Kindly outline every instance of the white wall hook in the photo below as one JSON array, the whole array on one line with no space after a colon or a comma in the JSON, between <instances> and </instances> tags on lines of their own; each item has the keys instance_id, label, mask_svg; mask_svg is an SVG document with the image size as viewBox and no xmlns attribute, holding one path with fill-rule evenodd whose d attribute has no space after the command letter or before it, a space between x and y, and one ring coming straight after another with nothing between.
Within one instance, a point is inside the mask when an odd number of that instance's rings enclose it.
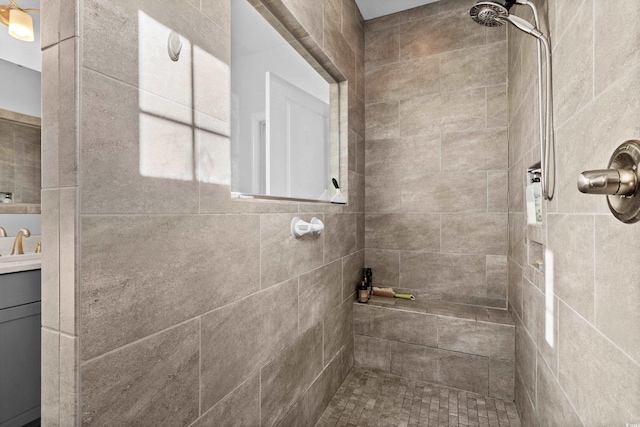
<instances>
[{"instance_id":1,"label":"white wall hook","mask_svg":"<svg viewBox=\"0 0 640 427\"><path fill-rule=\"evenodd\" d=\"M317 235L321 234L324 229L324 225L322 221L315 217L312 218L310 222L307 222L298 217L294 217L291 223L291 232L294 237L300 237L308 233L313 233L311 234Z\"/></svg>"}]
</instances>

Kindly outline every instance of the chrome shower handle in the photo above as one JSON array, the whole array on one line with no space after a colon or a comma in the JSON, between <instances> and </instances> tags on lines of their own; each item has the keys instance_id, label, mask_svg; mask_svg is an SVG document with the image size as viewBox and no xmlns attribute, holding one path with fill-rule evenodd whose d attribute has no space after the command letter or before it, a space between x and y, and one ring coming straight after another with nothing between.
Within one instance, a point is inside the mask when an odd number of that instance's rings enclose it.
<instances>
[{"instance_id":1,"label":"chrome shower handle","mask_svg":"<svg viewBox=\"0 0 640 427\"><path fill-rule=\"evenodd\" d=\"M636 172L630 169L603 169L586 171L581 173L578 179L578 188L580 192L590 194L629 196L634 194L638 185L638 178Z\"/></svg>"}]
</instances>

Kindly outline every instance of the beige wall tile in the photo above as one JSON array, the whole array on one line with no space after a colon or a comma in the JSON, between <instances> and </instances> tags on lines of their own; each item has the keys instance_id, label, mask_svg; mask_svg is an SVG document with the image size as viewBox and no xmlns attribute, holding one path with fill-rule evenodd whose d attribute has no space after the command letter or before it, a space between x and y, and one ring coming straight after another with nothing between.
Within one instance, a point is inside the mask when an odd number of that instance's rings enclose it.
<instances>
[{"instance_id":1,"label":"beige wall tile","mask_svg":"<svg viewBox=\"0 0 640 427\"><path fill-rule=\"evenodd\" d=\"M367 141L392 138L399 136L399 106L398 102L388 102L379 104L367 105L365 110L366 136Z\"/></svg>"},{"instance_id":2,"label":"beige wall tile","mask_svg":"<svg viewBox=\"0 0 640 427\"><path fill-rule=\"evenodd\" d=\"M298 333L298 281L294 279L202 316L201 346L202 350L201 361L201 407L205 410L214 405L293 341Z\"/></svg>"},{"instance_id":3,"label":"beige wall tile","mask_svg":"<svg viewBox=\"0 0 640 427\"><path fill-rule=\"evenodd\" d=\"M547 215L548 225L548 249L553 255L553 277L554 283L548 285L553 286L554 292L557 296L570 305L588 320L593 320L595 315L594 298L594 267L595 263L594 246L594 216L588 215Z\"/></svg>"},{"instance_id":4,"label":"beige wall tile","mask_svg":"<svg viewBox=\"0 0 640 427\"><path fill-rule=\"evenodd\" d=\"M392 178L398 178L412 175L419 171L440 171L440 135L428 135L418 137L385 139L366 142L366 177L388 176ZM393 190L399 193L399 189ZM373 193L372 197L377 196Z\"/></svg>"},{"instance_id":5,"label":"beige wall tile","mask_svg":"<svg viewBox=\"0 0 640 427\"><path fill-rule=\"evenodd\" d=\"M112 423L126 425L142 419L151 424L163 424L188 425L198 417L198 344L199 324L197 320L192 320L86 363L82 364L80 377L82 394L82 425L102 425ZM149 370L149 365L153 365L153 370Z\"/></svg>"},{"instance_id":6,"label":"beige wall tile","mask_svg":"<svg viewBox=\"0 0 640 427\"><path fill-rule=\"evenodd\" d=\"M487 174L487 187L488 191L487 198L487 204L488 212L508 212L508 191L504 191L508 188L508 171L489 171Z\"/></svg>"},{"instance_id":7,"label":"beige wall tile","mask_svg":"<svg viewBox=\"0 0 640 427\"><path fill-rule=\"evenodd\" d=\"M379 338L375 338L356 334L354 337L354 357L355 365L381 371L390 372L391 355L390 350L391 341Z\"/></svg>"},{"instance_id":8,"label":"beige wall tile","mask_svg":"<svg viewBox=\"0 0 640 427\"><path fill-rule=\"evenodd\" d=\"M365 262L365 251L361 250L342 259L342 298L343 300L348 298L355 292L363 277L363 270Z\"/></svg>"},{"instance_id":9,"label":"beige wall tile","mask_svg":"<svg viewBox=\"0 0 640 427\"><path fill-rule=\"evenodd\" d=\"M356 214L324 214L324 221L325 227L324 246L325 262L330 262L350 254L356 251Z\"/></svg>"},{"instance_id":10,"label":"beige wall tile","mask_svg":"<svg viewBox=\"0 0 640 427\"><path fill-rule=\"evenodd\" d=\"M640 36L640 24L637 19L638 15L637 6L632 0L624 0L618 3L613 7L607 2L603 0L592 0L594 3L595 23L594 65L595 91L596 96L605 90L619 76L624 75L626 71L640 64L640 52L637 48L637 41ZM583 8L587 9L590 7L591 1L587 1ZM618 28L624 31L614 31Z\"/></svg>"},{"instance_id":11,"label":"beige wall tile","mask_svg":"<svg viewBox=\"0 0 640 427\"><path fill-rule=\"evenodd\" d=\"M426 253L402 251L400 262L400 288L414 289L436 293L448 293L462 295L471 295L486 296L486 276L485 255L446 254L436 253Z\"/></svg>"},{"instance_id":12,"label":"beige wall tile","mask_svg":"<svg viewBox=\"0 0 640 427\"><path fill-rule=\"evenodd\" d=\"M260 233L261 243L260 247L261 281L263 289L289 279L302 273L322 265L323 255L323 243L324 235L306 235L296 239L291 233L290 224L295 215L287 214L269 214L260 216ZM303 215L299 217L306 221L310 221L313 215ZM316 215L320 220L324 220L323 215Z\"/></svg>"},{"instance_id":13,"label":"beige wall tile","mask_svg":"<svg viewBox=\"0 0 640 427\"><path fill-rule=\"evenodd\" d=\"M269 426L276 425L286 414L293 405L303 394L323 368L322 357L322 325L317 325L300 337L279 357L273 360L261 369L261 424Z\"/></svg>"},{"instance_id":14,"label":"beige wall tile","mask_svg":"<svg viewBox=\"0 0 640 427\"><path fill-rule=\"evenodd\" d=\"M492 129L467 132L446 133L442 137L442 171L455 171L502 170L507 170L507 152L508 148L507 139L507 129Z\"/></svg>"},{"instance_id":15,"label":"beige wall tile","mask_svg":"<svg viewBox=\"0 0 640 427\"><path fill-rule=\"evenodd\" d=\"M377 30L365 31L365 69L368 71L375 67L399 61L400 57L400 31L399 27L395 26Z\"/></svg>"},{"instance_id":16,"label":"beige wall tile","mask_svg":"<svg viewBox=\"0 0 640 427\"><path fill-rule=\"evenodd\" d=\"M471 253L491 255L502 255L507 253L508 244L507 233L507 214L453 214L442 216L442 251L453 253Z\"/></svg>"},{"instance_id":17,"label":"beige wall tile","mask_svg":"<svg viewBox=\"0 0 640 427\"><path fill-rule=\"evenodd\" d=\"M441 53L485 44L486 33L468 18L469 10L458 9L444 17L440 16L431 17L407 23L401 27L400 36L400 59L406 59L432 55ZM448 25L441 24L443 19L447 19Z\"/></svg>"},{"instance_id":18,"label":"beige wall tile","mask_svg":"<svg viewBox=\"0 0 640 427\"><path fill-rule=\"evenodd\" d=\"M347 345L353 337L353 301L349 299L344 301L325 316L323 331L323 345L324 365L328 364L330 360L336 356L343 346Z\"/></svg>"},{"instance_id":19,"label":"beige wall tile","mask_svg":"<svg viewBox=\"0 0 640 427\"><path fill-rule=\"evenodd\" d=\"M260 378L257 372L254 376L247 380L201 416L192 426L195 427L204 427L212 425L231 425L235 424L244 425L259 425L260 421Z\"/></svg>"},{"instance_id":20,"label":"beige wall tile","mask_svg":"<svg viewBox=\"0 0 640 427\"><path fill-rule=\"evenodd\" d=\"M497 43L467 48L443 53L439 57L442 75L441 80L441 90L446 91L453 91L482 86L492 86L504 83L507 69L507 41L501 41Z\"/></svg>"},{"instance_id":21,"label":"beige wall tile","mask_svg":"<svg viewBox=\"0 0 640 427\"><path fill-rule=\"evenodd\" d=\"M557 379L549 368L545 362L541 361L537 366L537 385L538 415L542 425L584 425L576 413L559 384Z\"/></svg>"},{"instance_id":22,"label":"beige wall tile","mask_svg":"<svg viewBox=\"0 0 640 427\"><path fill-rule=\"evenodd\" d=\"M639 264L634 261L640 253L638 246L637 229L619 221L612 216L598 216L594 219L596 224L595 241L595 271L596 277L595 300L595 314L596 324L599 330L632 357L636 362L640 362L640 335L637 330L640 323L640 314L636 303L640 294L640 289L637 285L635 270ZM624 265L621 269L621 261Z\"/></svg>"},{"instance_id":23,"label":"beige wall tile","mask_svg":"<svg viewBox=\"0 0 640 427\"><path fill-rule=\"evenodd\" d=\"M640 392L640 367L619 350L569 307L561 302L559 326L560 333L559 348L559 368L558 372L559 382L586 425L613 424L624 424L630 419L640 418L640 403L636 397ZM600 398L594 399L594 394Z\"/></svg>"},{"instance_id":24,"label":"beige wall tile","mask_svg":"<svg viewBox=\"0 0 640 427\"><path fill-rule=\"evenodd\" d=\"M200 314L240 299L259 290L259 238L254 231L259 227L257 216L152 216L82 217L81 273L82 291L79 302L81 318L82 358L88 360L104 352L134 341ZM182 266L179 275L174 274L177 266ZM146 236L139 239L131 236Z\"/></svg>"},{"instance_id":25,"label":"beige wall tile","mask_svg":"<svg viewBox=\"0 0 640 427\"><path fill-rule=\"evenodd\" d=\"M486 257L486 270L487 292L487 297L500 298L506 298L507 294L508 278L508 271L507 256L501 256L491 255Z\"/></svg>"},{"instance_id":26,"label":"beige wall tile","mask_svg":"<svg viewBox=\"0 0 640 427\"><path fill-rule=\"evenodd\" d=\"M42 424L54 427L60 426L60 360L59 343L60 337L59 333L43 328L41 331L41 345L43 350L41 360L41 422Z\"/></svg>"},{"instance_id":27,"label":"beige wall tile","mask_svg":"<svg viewBox=\"0 0 640 427\"><path fill-rule=\"evenodd\" d=\"M486 124L487 128L503 127L508 121L508 109L507 88L505 84L493 86L486 88L487 104L487 111Z\"/></svg>"},{"instance_id":28,"label":"beige wall tile","mask_svg":"<svg viewBox=\"0 0 640 427\"><path fill-rule=\"evenodd\" d=\"M42 238L41 236L43 247L49 248L42 253L42 284L41 293L42 315L42 326L58 331L60 327L60 218L60 190L42 190L42 213L41 218Z\"/></svg>"},{"instance_id":29,"label":"beige wall tile","mask_svg":"<svg viewBox=\"0 0 640 427\"><path fill-rule=\"evenodd\" d=\"M514 345L515 343L515 328L510 325L502 325L491 323L480 322L463 319L457 319L445 317L438 317L438 348L472 354L484 356L496 359L507 360L513 360L515 353Z\"/></svg>"},{"instance_id":30,"label":"beige wall tile","mask_svg":"<svg viewBox=\"0 0 640 427\"><path fill-rule=\"evenodd\" d=\"M374 274L373 279L374 286L385 287L395 287L399 286L400 274L400 251L365 249L365 268L371 268Z\"/></svg>"},{"instance_id":31,"label":"beige wall tile","mask_svg":"<svg viewBox=\"0 0 640 427\"><path fill-rule=\"evenodd\" d=\"M340 386L342 380L340 371L342 367L340 354L332 360L317 378L306 393L300 398L281 422L278 426L289 427L296 427L302 425L315 425L316 421L318 420Z\"/></svg>"},{"instance_id":32,"label":"beige wall tile","mask_svg":"<svg viewBox=\"0 0 640 427\"><path fill-rule=\"evenodd\" d=\"M477 356L392 341L391 346L391 373L404 376L413 379L434 383L487 395L488 391L489 358Z\"/></svg>"},{"instance_id":33,"label":"beige wall tile","mask_svg":"<svg viewBox=\"0 0 640 427\"><path fill-rule=\"evenodd\" d=\"M490 359L489 386L489 396L509 401L514 401L514 395L515 369L513 361Z\"/></svg>"},{"instance_id":34,"label":"beige wall tile","mask_svg":"<svg viewBox=\"0 0 640 427\"><path fill-rule=\"evenodd\" d=\"M370 306L363 304L354 304L354 334L369 336L391 340L416 344L432 347L437 347L438 343L438 325L436 316L419 313L414 313L392 309Z\"/></svg>"},{"instance_id":35,"label":"beige wall tile","mask_svg":"<svg viewBox=\"0 0 640 427\"><path fill-rule=\"evenodd\" d=\"M378 249L397 249L414 250L437 251L440 247L440 215L403 213L404 214L372 214L365 214L365 242L367 248Z\"/></svg>"},{"instance_id":36,"label":"beige wall tile","mask_svg":"<svg viewBox=\"0 0 640 427\"><path fill-rule=\"evenodd\" d=\"M298 317L299 333L302 333L322 320L325 316L342 302L342 260L338 260L305 274L300 276L298 285L299 303Z\"/></svg>"},{"instance_id":37,"label":"beige wall tile","mask_svg":"<svg viewBox=\"0 0 640 427\"><path fill-rule=\"evenodd\" d=\"M439 62L436 58L429 57L395 63L372 69L367 72L365 78L367 90L366 95L366 103L370 104L411 98L424 95L437 93L440 89L441 81Z\"/></svg>"},{"instance_id":38,"label":"beige wall tile","mask_svg":"<svg viewBox=\"0 0 640 427\"><path fill-rule=\"evenodd\" d=\"M455 212L487 212L487 176L485 172L461 172L434 174L428 171L420 175L405 176L401 181L401 200L403 211L410 212L448 213ZM465 191L452 191L453 183L465 182Z\"/></svg>"}]
</instances>

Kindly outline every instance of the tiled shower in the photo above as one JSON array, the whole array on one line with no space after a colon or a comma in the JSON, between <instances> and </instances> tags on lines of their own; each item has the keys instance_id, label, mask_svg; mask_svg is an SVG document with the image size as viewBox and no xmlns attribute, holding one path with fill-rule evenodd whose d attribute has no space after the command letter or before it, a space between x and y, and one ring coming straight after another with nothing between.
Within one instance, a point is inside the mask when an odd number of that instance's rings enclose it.
<instances>
[{"instance_id":1,"label":"tiled shower","mask_svg":"<svg viewBox=\"0 0 640 427\"><path fill-rule=\"evenodd\" d=\"M603 168L615 147L639 134L640 10L634 0L619 0L614 7L606 0L535 0L552 41L556 119L557 195L544 205L543 226L526 225L523 196L527 168L540 160L537 131L535 41L514 30L479 27L469 17L472 0L446 0L365 22L353 0L250 0L261 14L281 22L293 44L338 83L340 98L341 183L350 203L345 206L288 201L230 201L229 186L200 182L196 174L207 154L223 158L229 154L229 0L137 1L61 0L42 4L43 87L42 180L43 272L42 424L46 426L101 425L314 425L357 361L359 326L354 324L355 289L365 266L373 268L374 283L414 293L418 300L464 308L478 325L500 312L512 329L512 355L494 358L511 366L496 378L513 382L513 398L523 425L594 426L640 423L640 340L636 273L640 251L637 226L621 224L610 215L604 198L579 194L574 183L581 170ZM187 150L192 156L191 180L142 174L141 124L154 119L150 139L161 154ZM192 76L185 87L165 61L166 46L140 42L165 27L177 31L207 55L181 64L180 74ZM311 239L293 240L288 227L293 217L322 219L326 233ZM419 338L427 348L426 332L410 317L397 326L403 332L386 338L399 347ZM194 135L186 147L176 146L171 132L184 128ZM476 353L491 370L491 355ZM450 341L450 351L466 352ZM546 271L536 268L541 257ZM517 14L530 18L524 7Z\"/></svg>"}]
</instances>

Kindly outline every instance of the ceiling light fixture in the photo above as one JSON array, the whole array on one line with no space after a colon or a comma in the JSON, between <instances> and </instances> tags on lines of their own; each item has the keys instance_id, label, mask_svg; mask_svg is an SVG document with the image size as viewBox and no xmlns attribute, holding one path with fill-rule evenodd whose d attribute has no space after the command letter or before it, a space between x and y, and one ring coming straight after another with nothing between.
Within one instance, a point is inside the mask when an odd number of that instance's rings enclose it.
<instances>
[{"instance_id":1,"label":"ceiling light fixture","mask_svg":"<svg viewBox=\"0 0 640 427\"><path fill-rule=\"evenodd\" d=\"M28 12L40 12L40 10L35 8L29 8L23 9L16 4L14 0L10 0L10 5L0 5L0 22L8 27L8 31L11 36L19 40L29 42L34 41L33 19Z\"/></svg>"}]
</instances>

